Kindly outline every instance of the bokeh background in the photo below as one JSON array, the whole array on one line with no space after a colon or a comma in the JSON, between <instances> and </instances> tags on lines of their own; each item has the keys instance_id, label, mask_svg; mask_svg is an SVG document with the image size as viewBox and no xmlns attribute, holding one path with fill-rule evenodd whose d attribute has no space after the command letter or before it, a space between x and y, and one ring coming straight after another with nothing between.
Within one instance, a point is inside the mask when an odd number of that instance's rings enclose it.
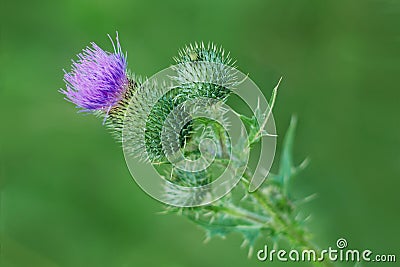
<instances>
[{"instance_id":1,"label":"bokeh background","mask_svg":"<svg viewBox=\"0 0 400 267\"><path fill-rule=\"evenodd\" d=\"M236 58L239 69L246 73L269 95L279 77L283 76L275 112L278 133L283 136L293 113L299 118L295 149L296 162L308 156L312 163L294 182L292 190L298 197L318 192L318 199L304 206L304 212L313 214L309 226L314 235L314 241L322 247L333 246L338 238L345 237L352 248L370 249L377 253L399 253L400 121L400 2L395 0L343 0L217 1L213 0L189 1L103 1L99 0L41 1L1 0L0 13L0 190L0 267L103 266L243 266L280 265L276 263L260 263L255 258L247 259L247 250L240 250L240 236L233 235L225 240L215 239L205 245L203 231L182 217L157 214L163 207L139 189L128 172L121 149L94 116L81 116L57 91L63 87L63 69L69 70L71 61L79 51L92 41L109 50L113 49L106 33L114 34L118 29L123 49L128 51L129 67L136 73L149 76L170 65L178 48L195 41L212 41L225 47ZM270 241L266 239L259 242L258 249ZM283 139L279 138L278 152Z\"/></svg>"}]
</instances>

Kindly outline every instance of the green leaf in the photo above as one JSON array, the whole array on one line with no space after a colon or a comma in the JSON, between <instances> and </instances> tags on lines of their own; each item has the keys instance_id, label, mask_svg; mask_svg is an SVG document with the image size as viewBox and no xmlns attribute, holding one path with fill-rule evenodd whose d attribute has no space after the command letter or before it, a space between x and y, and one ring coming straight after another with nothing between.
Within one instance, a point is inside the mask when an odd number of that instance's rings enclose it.
<instances>
[{"instance_id":1,"label":"green leaf","mask_svg":"<svg viewBox=\"0 0 400 267\"><path fill-rule=\"evenodd\" d=\"M257 119L254 115L250 118L246 116L242 115L240 115L240 119L241 119L245 126L248 131L248 136L249 144L251 145L259 141L260 140L260 136L257 138L256 136L260 129L258 124Z\"/></svg>"},{"instance_id":2,"label":"green leaf","mask_svg":"<svg viewBox=\"0 0 400 267\"><path fill-rule=\"evenodd\" d=\"M289 127L285 135L283 143L283 147L281 156L280 160L278 178L283 187L285 194L287 193L288 188L288 184L290 180L295 172L295 167L293 163L293 146L295 134L295 131L297 123L297 118L294 116L292 116Z\"/></svg>"}]
</instances>

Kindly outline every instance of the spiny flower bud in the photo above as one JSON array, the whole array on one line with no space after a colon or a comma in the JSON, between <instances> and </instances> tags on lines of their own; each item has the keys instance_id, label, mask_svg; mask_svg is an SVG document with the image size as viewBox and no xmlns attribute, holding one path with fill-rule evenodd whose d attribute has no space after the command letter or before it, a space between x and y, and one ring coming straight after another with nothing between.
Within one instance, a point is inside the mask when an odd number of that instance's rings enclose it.
<instances>
[{"instance_id":1,"label":"spiny flower bud","mask_svg":"<svg viewBox=\"0 0 400 267\"><path fill-rule=\"evenodd\" d=\"M154 163L166 161L166 157L162 142L162 130L169 114L176 108L183 103L190 100L201 98L210 98L219 101L225 101L230 92L229 87L236 82L236 78L232 74L233 67L225 65L233 63L228 54L221 48L217 48L214 44L205 45L202 43L188 46L178 52L178 57L174 60L179 64L172 66L176 76L171 77L175 82L175 86L165 94L159 87L164 85L151 82L146 82L142 84L140 89L136 90L133 94L131 104L127 110L125 118L129 123L124 125L127 129L125 139L128 140L130 151L137 156ZM186 140L190 139L192 128L192 122L188 121L186 125L181 129L179 139L179 144L182 149L185 145ZM148 116L143 117L144 112ZM145 129L144 136L142 129Z\"/></svg>"},{"instance_id":2,"label":"spiny flower bud","mask_svg":"<svg viewBox=\"0 0 400 267\"><path fill-rule=\"evenodd\" d=\"M193 62L200 61L218 63L225 65L232 65L232 60L229 53L225 53L224 49L221 47L217 47L214 43L209 43L206 46L203 42L199 43L190 44L182 49L178 50L178 57L174 57L174 59L177 64L188 62Z\"/></svg>"}]
</instances>

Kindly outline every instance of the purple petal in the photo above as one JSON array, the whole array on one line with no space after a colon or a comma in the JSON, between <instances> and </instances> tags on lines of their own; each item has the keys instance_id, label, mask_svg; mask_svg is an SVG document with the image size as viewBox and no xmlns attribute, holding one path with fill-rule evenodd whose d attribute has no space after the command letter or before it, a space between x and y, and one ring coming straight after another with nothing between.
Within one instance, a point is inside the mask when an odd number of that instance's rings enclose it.
<instances>
[{"instance_id":1,"label":"purple petal","mask_svg":"<svg viewBox=\"0 0 400 267\"><path fill-rule=\"evenodd\" d=\"M72 62L72 69L69 73L65 72L64 79L66 86L66 90L61 90L68 100L84 111L88 112L98 110L108 110L123 98L128 80L126 72L127 64L126 56L122 53L117 34L116 42L117 46L113 43L114 49L114 53L110 53L103 50L92 41L91 47L88 47L78 54L78 60Z\"/></svg>"}]
</instances>

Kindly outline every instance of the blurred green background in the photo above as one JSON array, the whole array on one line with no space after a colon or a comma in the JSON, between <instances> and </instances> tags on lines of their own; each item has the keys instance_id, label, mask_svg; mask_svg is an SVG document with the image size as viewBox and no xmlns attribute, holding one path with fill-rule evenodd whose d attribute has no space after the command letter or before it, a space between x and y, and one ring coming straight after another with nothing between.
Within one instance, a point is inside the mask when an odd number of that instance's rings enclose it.
<instances>
[{"instance_id":1,"label":"blurred green background","mask_svg":"<svg viewBox=\"0 0 400 267\"><path fill-rule=\"evenodd\" d=\"M215 239L203 245L204 233L184 218L172 215L158 215L163 206L141 191L130 176L120 147L103 127L100 119L77 114L72 104L66 102L57 90L63 86L63 68L69 71L72 58L92 40L108 51L112 49L107 33L114 34L118 29L123 49L128 51L129 67L136 73L149 76L170 65L177 50L191 41L212 41L222 45L236 58L239 69L246 73L269 95L279 77L283 76L275 112L277 131L282 137L292 114L297 114L299 121L295 150L296 162L310 156L311 164L297 179L292 188L296 195L303 196L316 192L319 196L317 200L304 206L304 213L313 213L309 226L314 235L314 241L322 247L333 246L338 238L345 237L352 248L367 248L379 253L395 253L399 258L400 144L400 93L399 88L400 66L400 1L359 0L235 1L93 1L41 1L1 0L0 65L0 201L0 266L162 266L169 267L192 266L258 266L277 263L260 263L255 258L247 259L247 250L240 250L240 237L233 235L226 240ZM269 240L259 241L259 249Z\"/></svg>"}]
</instances>

